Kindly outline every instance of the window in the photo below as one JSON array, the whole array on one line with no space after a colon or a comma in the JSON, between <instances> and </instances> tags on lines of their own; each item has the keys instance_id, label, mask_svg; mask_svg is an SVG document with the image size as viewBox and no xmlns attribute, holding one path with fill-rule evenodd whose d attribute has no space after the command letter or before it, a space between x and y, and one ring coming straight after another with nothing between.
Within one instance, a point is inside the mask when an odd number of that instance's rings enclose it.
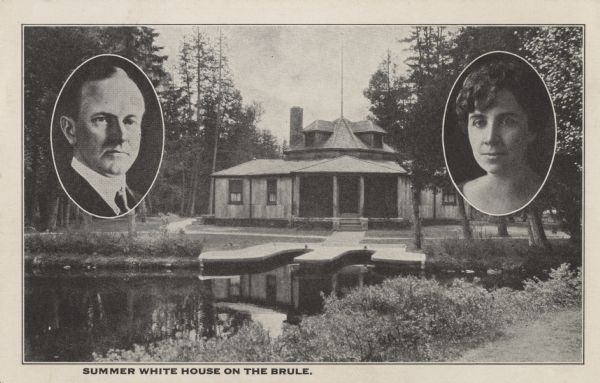
<instances>
[{"instance_id":1,"label":"window","mask_svg":"<svg viewBox=\"0 0 600 383\"><path fill-rule=\"evenodd\" d=\"M442 195L442 205L456 205L457 203L457 195L456 191L452 189L453 190L443 190Z\"/></svg>"},{"instance_id":2,"label":"window","mask_svg":"<svg viewBox=\"0 0 600 383\"><path fill-rule=\"evenodd\" d=\"M277 179L271 179L267 180L267 205L276 205L277 203Z\"/></svg>"},{"instance_id":3,"label":"window","mask_svg":"<svg viewBox=\"0 0 600 383\"><path fill-rule=\"evenodd\" d=\"M239 204L239 205L243 204L243 184L241 179L236 179L232 180L229 180L229 204Z\"/></svg>"},{"instance_id":4,"label":"window","mask_svg":"<svg viewBox=\"0 0 600 383\"><path fill-rule=\"evenodd\" d=\"M315 134L314 132L310 132L305 135L305 146L307 147L314 146L315 142Z\"/></svg>"}]
</instances>

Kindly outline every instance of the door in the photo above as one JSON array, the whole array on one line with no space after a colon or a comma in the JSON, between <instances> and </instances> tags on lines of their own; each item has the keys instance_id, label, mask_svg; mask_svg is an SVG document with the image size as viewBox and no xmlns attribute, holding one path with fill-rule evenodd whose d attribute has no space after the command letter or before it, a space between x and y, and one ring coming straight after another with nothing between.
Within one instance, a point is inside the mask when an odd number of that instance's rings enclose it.
<instances>
[{"instance_id":1,"label":"door","mask_svg":"<svg viewBox=\"0 0 600 383\"><path fill-rule=\"evenodd\" d=\"M359 183L360 185L359 177L355 176L343 176L338 178L339 198L339 208L340 214L358 214L359 210Z\"/></svg>"}]
</instances>

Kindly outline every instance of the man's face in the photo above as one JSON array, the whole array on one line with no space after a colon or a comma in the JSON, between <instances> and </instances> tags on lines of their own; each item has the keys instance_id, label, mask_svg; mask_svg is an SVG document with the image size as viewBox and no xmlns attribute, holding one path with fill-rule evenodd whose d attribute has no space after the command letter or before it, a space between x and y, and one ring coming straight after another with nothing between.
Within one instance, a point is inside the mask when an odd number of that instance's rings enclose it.
<instances>
[{"instance_id":1,"label":"man's face","mask_svg":"<svg viewBox=\"0 0 600 383\"><path fill-rule=\"evenodd\" d=\"M520 106L511 92L507 90L499 90L494 101L485 111L476 109L468 115L468 131L469 141L476 161L487 173L507 175L513 174L528 166L526 154L528 144L534 140L535 136L528 126L528 120L525 110Z\"/></svg>"},{"instance_id":2,"label":"man's face","mask_svg":"<svg viewBox=\"0 0 600 383\"><path fill-rule=\"evenodd\" d=\"M141 135L141 123L145 109L143 97L137 86L120 68L114 75L106 79L84 83L81 90L81 98L79 114L75 123L74 136L74 156L91 169L105 176L115 176L124 175L130 168L137 157L139 150Z\"/></svg>"}]
</instances>

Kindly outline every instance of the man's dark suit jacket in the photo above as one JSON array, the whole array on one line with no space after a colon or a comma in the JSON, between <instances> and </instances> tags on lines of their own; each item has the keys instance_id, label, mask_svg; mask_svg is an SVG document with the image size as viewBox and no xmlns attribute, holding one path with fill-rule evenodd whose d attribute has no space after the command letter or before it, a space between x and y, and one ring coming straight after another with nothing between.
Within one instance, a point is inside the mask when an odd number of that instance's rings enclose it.
<instances>
[{"instance_id":1,"label":"man's dark suit jacket","mask_svg":"<svg viewBox=\"0 0 600 383\"><path fill-rule=\"evenodd\" d=\"M80 175L72 167L68 166L65 170L60 173L60 178L67 193L80 207L89 213L102 217L114 217L118 215L113 210L104 200L96 190ZM136 205L139 199L139 194L127 188L127 198L129 207L132 208Z\"/></svg>"}]
</instances>

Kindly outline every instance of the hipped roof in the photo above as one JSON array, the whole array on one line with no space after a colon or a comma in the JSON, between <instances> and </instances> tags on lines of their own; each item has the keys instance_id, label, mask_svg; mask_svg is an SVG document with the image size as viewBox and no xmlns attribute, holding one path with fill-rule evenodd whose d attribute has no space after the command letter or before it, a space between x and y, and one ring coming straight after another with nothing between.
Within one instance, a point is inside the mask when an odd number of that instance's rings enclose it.
<instances>
[{"instance_id":1,"label":"hipped roof","mask_svg":"<svg viewBox=\"0 0 600 383\"><path fill-rule=\"evenodd\" d=\"M367 121L353 122L344 118L340 118L334 121L317 120L312 123L303 130L304 133L317 131L328 132L332 134L323 142L317 145L307 146L303 145L290 148L291 151L304 150L316 150L329 149L336 150L340 149L345 150L363 150L379 152L395 153L394 149L384 143L381 148L373 148L364 143L356 134L371 132L387 133L371 121Z\"/></svg>"},{"instance_id":2,"label":"hipped roof","mask_svg":"<svg viewBox=\"0 0 600 383\"><path fill-rule=\"evenodd\" d=\"M335 173L339 174L344 173L381 174L407 174L406 170L394 161L383 161L367 160L345 155L340 157L325 159L313 160L288 161L280 159L259 159L246 162L228 169L222 170L212 174L216 177L238 177L249 176L278 175L328 173L331 174Z\"/></svg>"}]
</instances>

